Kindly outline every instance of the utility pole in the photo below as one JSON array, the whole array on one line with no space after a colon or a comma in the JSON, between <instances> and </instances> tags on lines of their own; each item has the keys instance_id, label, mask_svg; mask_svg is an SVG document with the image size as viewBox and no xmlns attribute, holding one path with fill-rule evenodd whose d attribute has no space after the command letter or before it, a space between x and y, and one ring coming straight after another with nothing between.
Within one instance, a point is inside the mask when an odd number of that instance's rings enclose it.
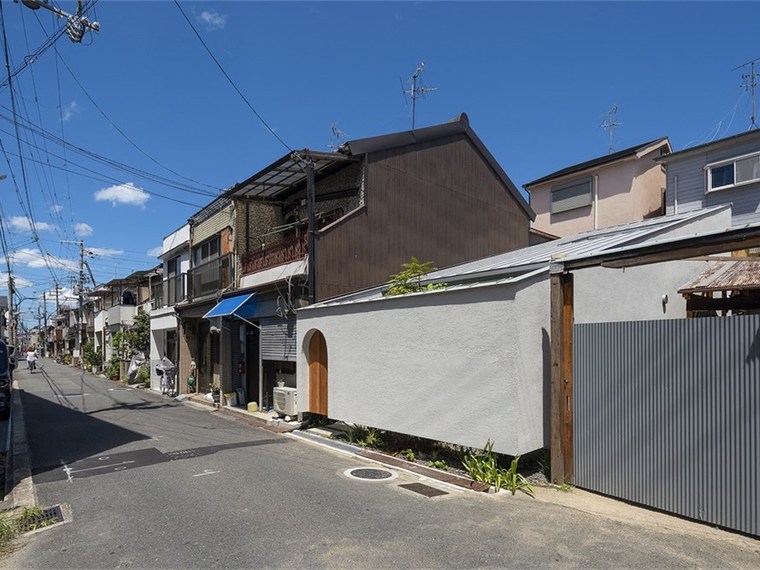
<instances>
[{"instance_id":1,"label":"utility pole","mask_svg":"<svg viewBox=\"0 0 760 570\"><path fill-rule=\"evenodd\" d=\"M42 336L43 340L44 354L49 357L48 351L47 332L47 316L46 297L46 293L43 289L43 331Z\"/></svg>"},{"instance_id":2,"label":"utility pole","mask_svg":"<svg viewBox=\"0 0 760 570\"><path fill-rule=\"evenodd\" d=\"M60 315L60 305L59 300L60 284L56 283L55 293L56 305L56 324L57 322L57 319ZM54 328L54 356L57 358L59 355L59 345L57 335L57 324Z\"/></svg>"},{"instance_id":3,"label":"utility pole","mask_svg":"<svg viewBox=\"0 0 760 570\"><path fill-rule=\"evenodd\" d=\"M70 14L54 6L46 0L21 0L23 5L33 10L44 8L54 13L60 18L67 19L66 32L72 42L80 44L84 36L85 31L100 31L100 24L97 22L90 22L88 18L84 15L84 0L77 0L77 10L76 14ZM18 2L18 0L13 1Z\"/></svg>"},{"instance_id":4,"label":"utility pole","mask_svg":"<svg viewBox=\"0 0 760 570\"><path fill-rule=\"evenodd\" d=\"M84 284L84 248L83 241L80 239L80 260L78 292L79 312L79 332L77 340L78 345L77 349L81 360L81 354L82 346L86 341L86 325L84 321L84 314L83 310L84 304L83 296Z\"/></svg>"},{"instance_id":5,"label":"utility pole","mask_svg":"<svg viewBox=\"0 0 760 570\"><path fill-rule=\"evenodd\" d=\"M9 333L10 343L18 349L16 338L17 333L16 330L16 325L14 299L15 291L13 275L9 271L8 276L8 290L9 294L8 298L9 308Z\"/></svg>"}]
</instances>

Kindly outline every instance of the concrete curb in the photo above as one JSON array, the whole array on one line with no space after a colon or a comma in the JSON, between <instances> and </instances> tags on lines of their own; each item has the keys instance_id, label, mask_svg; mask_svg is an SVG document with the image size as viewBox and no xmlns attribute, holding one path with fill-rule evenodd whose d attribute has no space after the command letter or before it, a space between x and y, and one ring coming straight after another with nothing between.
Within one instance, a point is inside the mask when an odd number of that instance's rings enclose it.
<instances>
[{"instance_id":1,"label":"concrete curb","mask_svg":"<svg viewBox=\"0 0 760 570\"><path fill-rule=\"evenodd\" d=\"M12 397L11 416L9 420L12 436L12 488L10 493L9 502L14 508L33 507L38 504L36 489L33 482L31 470L31 461L28 444L23 406L21 400L22 390L19 389L18 380L14 380L12 387Z\"/></svg>"}]
</instances>

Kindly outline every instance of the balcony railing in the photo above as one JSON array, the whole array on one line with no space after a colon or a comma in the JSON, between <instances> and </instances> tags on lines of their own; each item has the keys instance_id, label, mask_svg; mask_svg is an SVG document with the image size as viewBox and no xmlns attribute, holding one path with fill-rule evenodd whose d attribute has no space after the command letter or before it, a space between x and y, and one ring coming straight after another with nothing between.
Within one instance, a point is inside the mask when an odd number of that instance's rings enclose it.
<instances>
[{"instance_id":1,"label":"balcony railing","mask_svg":"<svg viewBox=\"0 0 760 570\"><path fill-rule=\"evenodd\" d=\"M257 272L266 269L294 261L302 259L306 256L308 249L308 244L307 233L305 230L301 235L286 239L279 243L260 250L250 252L242 256L241 263L241 267L243 275Z\"/></svg>"},{"instance_id":2,"label":"balcony railing","mask_svg":"<svg viewBox=\"0 0 760 570\"><path fill-rule=\"evenodd\" d=\"M195 267L188 272L188 282L190 289L187 294L191 298L198 298L218 291L227 287L232 283L233 273L232 254L227 254Z\"/></svg>"},{"instance_id":3,"label":"balcony railing","mask_svg":"<svg viewBox=\"0 0 760 570\"><path fill-rule=\"evenodd\" d=\"M185 288L186 274L182 274L171 277L153 285L152 288L152 309L156 309L164 307L170 307L185 299Z\"/></svg>"}]
</instances>

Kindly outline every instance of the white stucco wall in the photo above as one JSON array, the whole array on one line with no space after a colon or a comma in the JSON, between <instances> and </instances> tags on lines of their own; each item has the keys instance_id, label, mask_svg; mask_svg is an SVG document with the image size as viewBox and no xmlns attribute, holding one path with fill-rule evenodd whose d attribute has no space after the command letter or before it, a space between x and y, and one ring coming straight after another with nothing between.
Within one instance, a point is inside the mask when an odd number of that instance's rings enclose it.
<instances>
[{"instance_id":1,"label":"white stucco wall","mask_svg":"<svg viewBox=\"0 0 760 570\"><path fill-rule=\"evenodd\" d=\"M511 454L528 452L544 446L544 367L548 370L549 348L549 297L548 278L539 278L514 286L500 286L391 298L348 306L302 311L298 314L298 341L301 348L298 370L298 400L301 411L305 411L308 403L308 343L312 330L319 329L326 338L328 356L328 411L331 418L473 447L482 447L490 439L495 442L494 451Z\"/></svg>"},{"instance_id":2,"label":"white stucco wall","mask_svg":"<svg viewBox=\"0 0 760 570\"><path fill-rule=\"evenodd\" d=\"M297 380L299 412L308 410L308 344L314 330L320 330L326 339L328 358L328 415L335 419L472 447L481 447L491 438L496 452L515 455L550 445L550 279L548 271L518 283L476 287L302 309L296 314L299 355ZM706 261L675 261L626 269L594 268L574 271L575 323L685 318L685 301L677 291L706 267ZM692 225L676 227L660 237L666 238L729 227L731 211L720 211ZM663 306L663 294L669 299Z\"/></svg>"}]
</instances>

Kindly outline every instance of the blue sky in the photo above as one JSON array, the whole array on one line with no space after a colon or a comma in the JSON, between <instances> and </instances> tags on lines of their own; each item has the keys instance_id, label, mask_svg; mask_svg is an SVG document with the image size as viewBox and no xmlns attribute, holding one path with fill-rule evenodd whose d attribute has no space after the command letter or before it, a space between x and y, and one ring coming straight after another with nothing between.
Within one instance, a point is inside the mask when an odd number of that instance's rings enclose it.
<instances>
[{"instance_id":1,"label":"blue sky","mask_svg":"<svg viewBox=\"0 0 760 570\"><path fill-rule=\"evenodd\" d=\"M220 190L248 177L295 148L328 149L337 142L411 129L411 105L402 92L420 62L426 63L421 84L436 89L417 101L416 127L440 124L466 111L472 127L518 187L555 170L608 153L608 135L601 127L605 112L617 105L612 147L617 150L668 135L675 150L746 131L752 106L738 66L760 56L760 44L753 30L760 16L760 4L753 2L194 2L155 1L98 0L86 15L102 27L75 45L64 35L44 50L47 40L64 23L43 9L33 11L16 2L1 2L13 96L5 73L0 73L0 169L1 209L6 241L28 323L37 311L37 299L57 282L68 291L78 272L78 240L83 239L98 284L156 264L155 248ZM247 101L227 81L183 16L183 12ZM69 13L77 10L74 0L57 0L56 5ZM0 295L7 294L5 263L1 263ZM332 127L345 134L336 141ZM265 120L265 127L248 104Z\"/></svg>"}]
</instances>

